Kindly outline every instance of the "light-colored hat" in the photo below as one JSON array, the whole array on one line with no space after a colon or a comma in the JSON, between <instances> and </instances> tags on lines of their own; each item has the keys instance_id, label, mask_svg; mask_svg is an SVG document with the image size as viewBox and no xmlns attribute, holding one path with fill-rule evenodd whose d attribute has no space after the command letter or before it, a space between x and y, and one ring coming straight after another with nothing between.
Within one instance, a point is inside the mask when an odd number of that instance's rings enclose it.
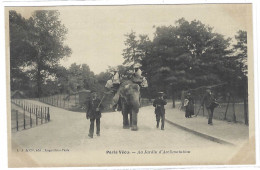
<instances>
[{"instance_id":1,"label":"light-colored hat","mask_svg":"<svg viewBox=\"0 0 260 170\"><path fill-rule=\"evenodd\" d=\"M136 63L135 65L134 63L134 68L140 68L141 66L141 64L140 63Z\"/></svg>"},{"instance_id":2,"label":"light-colored hat","mask_svg":"<svg viewBox=\"0 0 260 170\"><path fill-rule=\"evenodd\" d=\"M163 95L165 93L163 92L158 92L158 95Z\"/></svg>"}]
</instances>

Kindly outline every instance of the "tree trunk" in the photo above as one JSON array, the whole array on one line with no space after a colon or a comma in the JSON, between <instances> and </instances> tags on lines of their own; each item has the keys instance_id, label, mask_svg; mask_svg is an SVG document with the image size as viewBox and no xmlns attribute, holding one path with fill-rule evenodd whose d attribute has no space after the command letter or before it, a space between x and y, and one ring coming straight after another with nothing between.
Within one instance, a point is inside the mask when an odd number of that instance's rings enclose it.
<instances>
[{"instance_id":1,"label":"tree trunk","mask_svg":"<svg viewBox=\"0 0 260 170\"><path fill-rule=\"evenodd\" d=\"M232 103L233 109L233 122L237 123L236 122L236 118L235 109L235 100L233 95L232 99L233 97L233 105Z\"/></svg>"},{"instance_id":2,"label":"tree trunk","mask_svg":"<svg viewBox=\"0 0 260 170\"><path fill-rule=\"evenodd\" d=\"M230 101L230 93L228 96L228 102L225 112L224 116L224 120L226 120L226 117L229 105Z\"/></svg>"},{"instance_id":3,"label":"tree trunk","mask_svg":"<svg viewBox=\"0 0 260 170\"><path fill-rule=\"evenodd\" d=\"M37 82L37 97L41 97L42 93L42 79L40 71L41 71L38 65L37 72L37 78L36 76Z\"/></svg>"},{"instance_id":4,"label":"tree trunk","mask_svg":"<svg viewBox=\"0 0 260 170\"><path fill-rule=\"evenodd\" d=\"M244 98L243 96L244 100L244 114L245 124L248 125L249 124L248 115L248 96L247 89L245 89L244 94Z\"/></svg>"},{"instance_id":5,"label":"tree trunk","mask_svg":"<svg viewBox=\"0 0 260 170\"><path fill-rule=\"evenodd\" d=\"M173 92L172 97L172 108L175 108L175 96Z\"/></svg>"},{"instance_id":6,"label":"tree trunk","mask_svg":"<svg viewBox=\"0 0 260 170\"><path fill-rule=\"evenodd\" d=\"M176 107L175 102L175 93L172 85L172 108L175 108Z\"/></svg>"}]
</instances>

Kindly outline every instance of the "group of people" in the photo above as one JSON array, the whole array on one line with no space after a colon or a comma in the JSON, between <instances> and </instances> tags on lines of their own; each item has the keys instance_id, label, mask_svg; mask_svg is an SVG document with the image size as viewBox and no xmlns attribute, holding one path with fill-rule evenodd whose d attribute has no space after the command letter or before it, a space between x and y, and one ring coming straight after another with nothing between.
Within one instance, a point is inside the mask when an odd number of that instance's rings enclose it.
<instances>
[{"instance_id":1,"label":"group of people","mask_svg":"<svg viewBox=\"0 0 260 170\"><path fill-rule=\"evenodd\" d=\"M101 100L97 98L97 94L96 92L92 92L92 96L91 100L88 100L87 105L87 111L86 118L91 120L90 121L90 126L89 133L88 137L93 138L94 128L94 124L96 120L96 132L97 136L100 136L100 125L101 111L103 107L102 104L102 98ZM158 92L158 97L154 100L153 105L155 107L156 127L157 128L159 128L161 121L161 130L164 130L165 114L165 110L164 106L168 103L167 102L165 98L165 94L162 92ZM215 99L210 88L207 88L202 100L201 105L201 107L205 105L208 112L208 124L212 126L212 121L214 109L218 106L218 104ZM187 118L191 118L194 113L194 104L195 106L194 100L191 94L191 91L188 91L185 97L183 106L185 107L185 117ZM121 81L121 79L120 75L117 70L113 70L113 75L110 80L109 79L106 85L107 89L112 89L112 92L115 94L120 85ZM139 65L135 65L134 69L134 73L132 76L131 80L142 87L147 87L148 85L146 79L142 75Z\"/></svg>"},{"instance_id":2,"label":"group of people","mask_svg":"<svg viewBox=\"0 0 260 170\"><path fill-rule=\"evenodd\" d=\"M199 110L200 110L200 108L205 106L206 109L208 113L208 123L209 125L213 125L212 121L214 109L219 105L216 100L214 96L210 87L207 87L206 90L205 94L203 96ZM184 105L185 109L185 117L187 118L191 118L194 113L194 104L195 106L194 100L191 94L191 91L187 91L186 97L185 97L183 105Z\"/></svg>"},{"instance_id":3,"label":"group of people","mask_svg":"<svg viewBox=\"0 0 260 170\"><path fill-rule=\"evenodd\" d=\"M107 82L105 86L108 90L109 91L105 93L112 93L114 96L113 100L116 101L118 101L116 105L113 106L113 110L118 111L119 111L121 110L121 106L120 97L118 93L117 92L119 88L121 83L122 83L122 79L120 74L118 68L112 68L112 75L110 79ZM142 72L140 68L141 66L141 64L137 63L133 65L134 71L133 73L129 79L130 80L134 83L138 84L140 87L144 88L148 87L148 84L146 79L143 75L142 77Z\"/></svg>"},{"instance_id":4,"label":"group of people","mask_svg":"<svg viewBox=\"0 0 260 170\"><path fill-rule=\"evenodd\" d=\"M111 70L112 74L111 79L108 80L105 86L107 89L111 89L112 92L115 93L119 87L122 81L121 75L120 74L118 68L112 68ZM142 66L138 63L137 63L132 67L134 67L134 71L131 77L130 78L131 81L137 84L141 87L148 87L148 84L146 79L143 75L142 77L142 72L140 68Z\"/></svg>"},{"instance_id":5,"label":"group of people","mask_svg":"<svg viewBox=\"0 0 260 170\"><path fill-rule=\"evenodd\" d=\"M86 106L87 110L86 111L86 118L89 119L90 119L90 125L88 137L93 138L94 132L94 125L96 121L96 135L99 136L100 136L100 126L101 112L103 108L102 102L102 98L101 101L97 96L97 92L93 91L91 94L91 99L87 101ZM164 97L164 93L162 92L158 92L159 97L155 99L153 103L154 108L155 106L156 122L157 122L156 127L159 128L160 120L161 122L161 130L164 130L165 113L165 109L164 107L167 103L166 99Z\"/></svg>"},{"instance_id":6,"label":"group of people","mask_svg":"<svg viewBox=\"0 0 260 170\"><path fill-rule=\"evenodd\" d=\"M101 110L103 109L102 102L102 98L101 100L97 98L97 94L96 92L92 92L92 96L90 100L88 100L86 106L87 104L86 118L89 119L90 119L90 127L88 136L91 138L93 138L94 130L94 126L96 120L96 132L97 136L100 136L100 126ZM117 68L113 68L115 69L112 69L113 75L112 73L111 79L108 80L105 86L110 91L107 93L112 93L115 95L120 86L122 80L121 79L121 74L120 76L119 71ZM134 72L132 76L131 77L132 82L136 83L137 84L141 87L147 87L148 85L146 78L143 75L142 77L142 72L140 68L141 65L137 63L137 64L134 65ZM120 100L117 105L118 106L114 106L115 111L116 109L115 107L119 108L116 110L120 110Z\"/></svg>"}]
</instances>

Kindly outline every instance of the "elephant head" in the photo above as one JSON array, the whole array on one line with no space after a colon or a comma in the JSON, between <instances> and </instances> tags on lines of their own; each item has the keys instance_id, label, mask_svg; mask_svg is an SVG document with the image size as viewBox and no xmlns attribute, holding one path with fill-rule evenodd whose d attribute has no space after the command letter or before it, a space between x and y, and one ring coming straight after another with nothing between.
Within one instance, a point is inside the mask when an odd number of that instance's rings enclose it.
<instances>
[{"instance_id":1,"label":"elephant head","mask_svg":"<svg viewBox=\"0 0 260 170\"><path fill-rule=\"evenodd\" d=\"M128 114L130 114L130 125L132 125L132 130L137 130L137 115L139 111L140 103L140 86L130 81L126 81L121 84L119 89L113 100L114 103L117 103L120 95L121 99L123 119L123 126L126 127L127 127L128 118Z\"/></svg>"}]
</instances>

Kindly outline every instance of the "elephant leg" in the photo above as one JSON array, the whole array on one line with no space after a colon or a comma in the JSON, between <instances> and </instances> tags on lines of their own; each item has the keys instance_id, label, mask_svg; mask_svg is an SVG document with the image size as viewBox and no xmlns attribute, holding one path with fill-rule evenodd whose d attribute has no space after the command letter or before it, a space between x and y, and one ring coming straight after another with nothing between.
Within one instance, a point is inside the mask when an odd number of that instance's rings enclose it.
<instances>
[{"instance_id":1,"label":"elephant leg","mask_svg":"<svg viewBox=\"0 0 260 170\"><path fill-rule=\"evenodd\" d=\"M129 113L130 117L130 127L132 127L132 122L133 124L132 119L132 113Z\"/></svg>"},{"instance_id":2,"label":"elephant leg","mask_svg":"<svg viewBox=\"0 0 260 170\"><path fill-rule=\"evenodd\" d=\"M123 112L123 127L124 129L128 129L129 127L128 113L127 112Z\"/></svg>"},{"instance_id":3,"label":"elephant leg","mask_svg":"<svg viewBox=\"0 0 260 170\"><path fill-rule=\"evenodd\" d=\"M129 125L128 114L123 114L123 127L124 129L128 129L129 127Z\"/></svg>"},{"instance_id":4,"label":"elephant leg","mask_svg":"<svg viewBox=\"0 0 260 170\"><path fill-rule=\"evenodd\" d=\"M122 109L123 123L123 127L124 129L128 129L129 127L128 112L127 107L125 102L122 102Z\"/></svg>"},{"instance_id":5,"label":"elephant leg","mask_svg":"<svg viewBox=\"0 0 260 170\"><path fill-rule=\"evenodd\" d=\"M135 131L138 130L137 123L137 113L139 112L132 111L132 125L131 130Z\"/></svg>"}]
</instances>

